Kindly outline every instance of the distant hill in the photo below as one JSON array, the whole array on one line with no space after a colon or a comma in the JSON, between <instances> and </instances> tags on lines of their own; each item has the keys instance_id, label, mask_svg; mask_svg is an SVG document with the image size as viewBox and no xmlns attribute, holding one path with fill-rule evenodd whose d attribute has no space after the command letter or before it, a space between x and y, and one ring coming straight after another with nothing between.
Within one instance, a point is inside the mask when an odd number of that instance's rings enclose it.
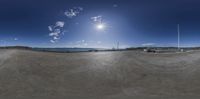
<instances>
[{"instance_id":1,"label":"distant hill","mask_svg":"<svg viewBox=\"0 0 200 99\"><path fill-rule=\"evenodd\" d=\"M31 47L23 46L3 46L5 47L0 47L0 49L33 49Z\"/></svg>"},{"instance_id":2,"label":"distant hill","mask_svg":"<svg viewBox=\"0 0 200 99\"><path fill-rule=\"evenodd\" d=\"M131 48L126 48L126 50L138 50L149 49L162 50L177 50L177 47L129 47ZM192 50L199 50L200 48L200 47L182 47L179 49Z\"/></svg>"}]
</instances>

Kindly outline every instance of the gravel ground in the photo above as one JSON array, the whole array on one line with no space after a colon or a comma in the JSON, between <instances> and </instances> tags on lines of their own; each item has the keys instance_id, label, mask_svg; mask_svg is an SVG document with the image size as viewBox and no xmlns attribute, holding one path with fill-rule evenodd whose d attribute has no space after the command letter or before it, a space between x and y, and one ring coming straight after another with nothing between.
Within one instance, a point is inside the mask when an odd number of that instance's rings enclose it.
<instances>
[{"instance_id":1,"label":"gravel ground","mask_svg":"<svg viewBox=\"0 0 200 99\"><path fill-rule=\"evenodd\" d=\"M39 52L24 50L4 50L0 49L0 99L200 99L200 52L177 53L161 54L144 53L135 51L109 52L99 52L77 53L61 53Z\"/></svg>"}]
</instances>

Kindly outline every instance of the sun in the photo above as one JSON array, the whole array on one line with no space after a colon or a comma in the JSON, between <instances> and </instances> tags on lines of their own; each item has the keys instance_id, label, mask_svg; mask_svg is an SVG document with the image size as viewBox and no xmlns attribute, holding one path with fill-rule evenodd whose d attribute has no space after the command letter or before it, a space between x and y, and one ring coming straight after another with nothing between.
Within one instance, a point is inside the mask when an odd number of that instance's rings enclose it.
<instances>
[{"instance_id":1,"label":"sun","mask_svg":"<svg viewBox=\"0 0 200 99\"><path fill-rule=\"evenodd\" d=\"M103 30L105 27L105 25L101 23L102 24L97 24L96 27L98 30Z\"/></svg>"}]
</instances>

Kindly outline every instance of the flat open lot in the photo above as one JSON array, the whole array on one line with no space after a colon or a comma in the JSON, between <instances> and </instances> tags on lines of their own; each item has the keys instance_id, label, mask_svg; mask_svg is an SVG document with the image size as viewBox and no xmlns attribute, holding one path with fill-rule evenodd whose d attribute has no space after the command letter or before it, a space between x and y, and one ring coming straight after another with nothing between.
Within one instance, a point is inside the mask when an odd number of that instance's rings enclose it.
<instances>
[{"instance_id":1,"label":"flat open lot","mask_svg":"<svg viewBox=\"0 0 200 99\"><path fill-rule=\"evenodd\" d=\"M159 54L145 53L133 51L111 52L101 52L79 53L61 53L39 52L24 50L6 50L0 49L0 99L200 99L200 52L177 53L165 54Z\"/></svg>"}]
</instances>

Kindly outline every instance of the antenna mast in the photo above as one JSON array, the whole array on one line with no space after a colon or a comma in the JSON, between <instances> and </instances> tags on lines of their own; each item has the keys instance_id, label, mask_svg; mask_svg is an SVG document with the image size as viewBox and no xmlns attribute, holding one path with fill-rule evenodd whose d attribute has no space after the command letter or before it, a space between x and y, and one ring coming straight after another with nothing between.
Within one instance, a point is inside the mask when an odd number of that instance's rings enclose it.
<instances>
[{"instance_id":1,"label":"antenna mast","mask_svg":"<svg viewBox=\"0 0 200 99\"><path fill-rule=\"evenodd\" d=\"M178 23L177 27L178 37L178 51L180 48L180 25Z\"/></svg>"}]
</instances>

